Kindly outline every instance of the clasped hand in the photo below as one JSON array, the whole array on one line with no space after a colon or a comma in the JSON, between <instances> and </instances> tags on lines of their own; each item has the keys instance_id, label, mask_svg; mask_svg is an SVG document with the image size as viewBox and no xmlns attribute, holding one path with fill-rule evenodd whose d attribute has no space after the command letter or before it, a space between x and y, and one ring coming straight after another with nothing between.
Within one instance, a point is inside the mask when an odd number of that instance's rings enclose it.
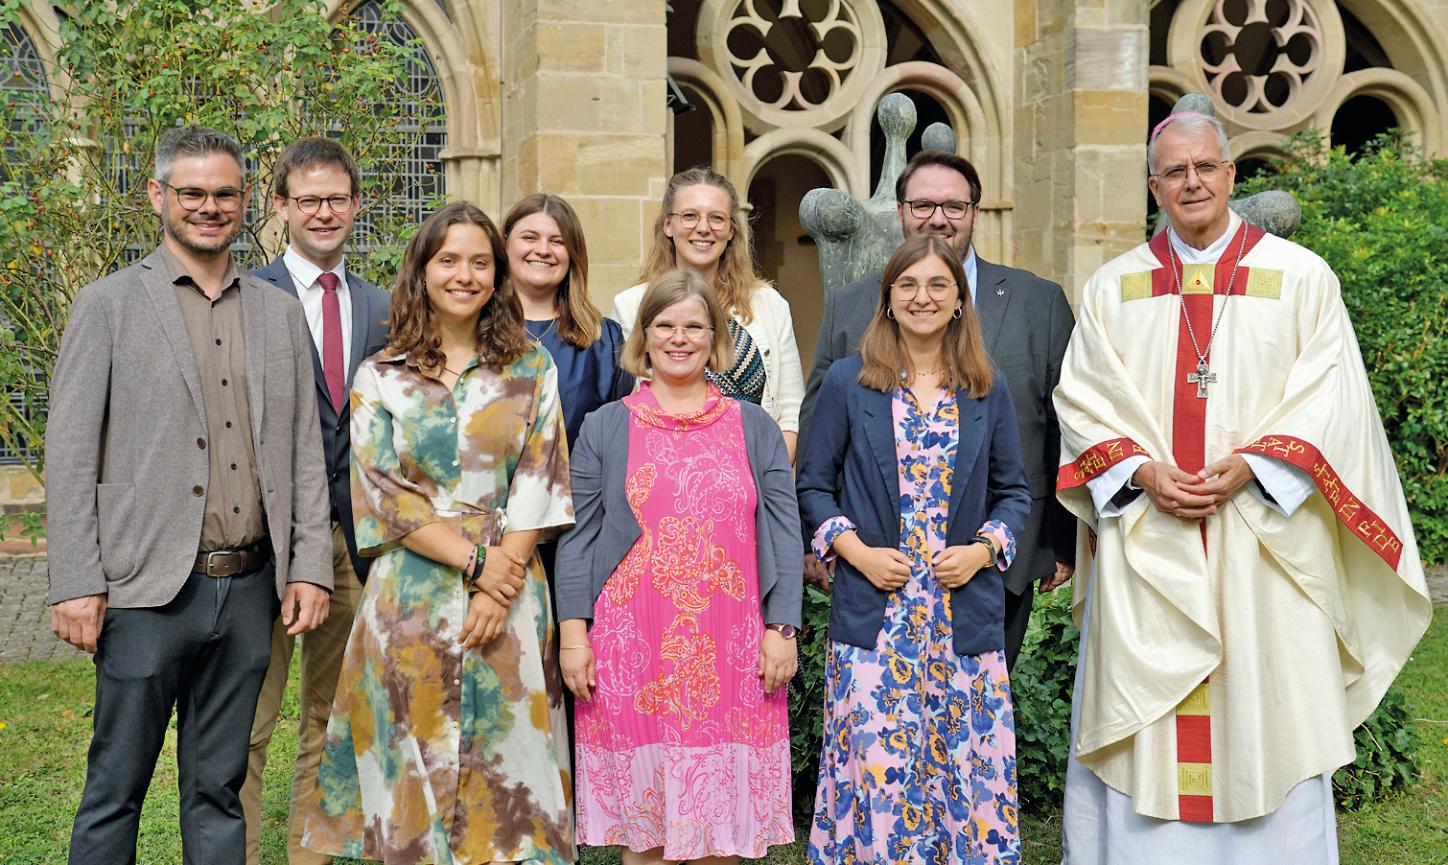
<instances>
[{"instance_id":1,"label":"clasped hand","mask_svg":"<svg viewBox=\"0 0 1448 865\"><path fill-rule=\"evenodd\" d=\"M512 600L522 588L524 580L526 560L501 547L488 547L482 572L474 582L474 586L504 608L510 607Z\"/></svg>"},{"instance_id":2,"label":"clasped hand","mask_svg":"<svg viewBox=\"0 0 1448 865\"><path fill-rule=\"evenodd\" d=\"M1145 491L1153 504L1160 512L1183 519L1198 520L1216 513L1218 506L1225 502L1254 476L1251 470L1240 454L1232 454L1205 467L1196 474L1186 472L1166 462L1150 461L1143 464L1133 473L1132 482Z\"/></svg>"},{"instance_id":3,"label":"clasped hand","mask_svg":"<svg viewBox=\"0 0 1448 865\"><path fill-rule=\"evenodd\" d=\"M946 589L956 589L965 585L982 569L989 565L992 552L982 543L973 543L948 547L936 555L934 565L936 579Z\"/></svg>"}]
</instances>

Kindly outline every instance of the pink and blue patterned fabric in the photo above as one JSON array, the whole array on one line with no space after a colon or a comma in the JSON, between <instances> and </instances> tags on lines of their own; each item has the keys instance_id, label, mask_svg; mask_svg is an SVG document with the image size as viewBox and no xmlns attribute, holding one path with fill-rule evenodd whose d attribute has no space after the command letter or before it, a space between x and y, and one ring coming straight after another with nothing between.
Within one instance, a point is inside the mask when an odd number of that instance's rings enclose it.
<instances>
[{"instance_id":1,"label":"pink and blue patterned fabric","mask_svg":"<svg viewBox=\"0 0 1448 865\"><path fill-rule=\"evenodd\" d=\"M883 627L873 650L832 641L829 646L823 751L808 856L817 865L930 863L934 865L1016 865L1020 860L1017 805L1014 717L1003 650L959 657L952 649L951 595L935 580L932 559L944 549L955 452L959 436L959 410L953 394L947 393L927 412L908 388L900 387L893 398L900 490L901 548L912 560L911 580L887 599ZM993 520L980 528L997 540L1002 553L997 567L1008 567L1016 551L1009 528ZM811 546L822 559L839 533L854 527L838 517L821 526Z\"/></svg>"}]
</instances>

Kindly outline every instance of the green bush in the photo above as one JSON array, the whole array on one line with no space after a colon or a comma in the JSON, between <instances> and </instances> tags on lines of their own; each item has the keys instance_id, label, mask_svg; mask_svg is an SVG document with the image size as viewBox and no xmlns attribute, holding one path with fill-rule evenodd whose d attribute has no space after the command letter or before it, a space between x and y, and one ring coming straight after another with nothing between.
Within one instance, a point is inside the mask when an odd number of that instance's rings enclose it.
<instances>
[{"instance_id":1,"label":"green bush","mask_svg":"<svg viewBox=\"0 0 1448 865\"><path fill-rule=\"evenodd\" d=\"M1015 710L1019 797L1022 811L1045 812L1060 806L1063 794L1068 753L1072 690L1079 642L1079 631L1071 617L1070 606L1071 589L1069 585L1054 592L1037 598L1021 653L1010 676Z\"/></svg>"},{"instance_id":2,"label":"green bush","mask_svg":"<svg viewBox=\"0 0 1448 865\"><path fill-rule=\"evenodd\" d=\"M1426 158L1396 134L1382 136L1356 157L1306 136L1294 140L1272 170L1240 187L1238 195L1274 188L1291 192L1301 204L1304 220L1292 239L1323 257L1341 279L1343 299L1352 319L1375 396L1402 480L1422 558L1428 562L1448 562L1448 293L1448 160Z\"/></svg>"},{"instance_id":3,"label":"green bush","mask_svg":"<svg viewBox=\"0 0 1448 865\"><path fill-rule=\"evenodd\" d=\"M794 812L796 825L808 826L812 815L821 750L826 677L825 671L828 640L829 596L812 586L806 586L803 608L803 627L798 638L798 671L791 683L789 692Z\"/></svg>"},{"instance_id":4,"label":"green bush","mask_svg":"<svg viewBox=\"0 0 1448 865\"><path fill-rule=\"evenodd\" d=\"M1338 770L1333 777L1335 799L1343 809L1356 811L1384 798L1393 791L1410 785L1419 773L1417 754L1419 742L1406 701L1401 692L1391 687L1373 714L1353 732L1357 753L1354 762Z\"/></svg>"}]
</instances>

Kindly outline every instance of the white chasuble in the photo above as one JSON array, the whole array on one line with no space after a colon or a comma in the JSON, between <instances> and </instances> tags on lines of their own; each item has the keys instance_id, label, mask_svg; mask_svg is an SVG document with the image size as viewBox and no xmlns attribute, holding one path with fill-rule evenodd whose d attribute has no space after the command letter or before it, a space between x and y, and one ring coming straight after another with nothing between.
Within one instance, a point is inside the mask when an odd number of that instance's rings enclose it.
<instances>
[{"instance_id":1,"label":"white chasuble","mask_svg":"<svg viewBox=\"0 0 1448 865\"><path fill-rule=\"evenodd\" d=\"M1235 230L1216 264L1184 264L1171 252L1166 233L1103 266L1088 283L1054 398L1062 430L1061 502L1089 526L1079 545L1074 601L1078 624L1088 588L1094 608L1084 636L1075 757L1110 787L1128 796L1136 813L1166 820L1237 822L1272 813L1294 787L1354 760L1352 732L1373 710L1431 620L1431 607L1400 483L1334 274L1322 259L1302 247L1234 219ZM1243 489L1203 521L1183 520L1158 512L1143 493L1113 517L1098 517L1086 482L1136 454L1193 472L1234 452L1272 457L1309 473L1318 489L1288 516Z\"/></svg>"}]
</instances>

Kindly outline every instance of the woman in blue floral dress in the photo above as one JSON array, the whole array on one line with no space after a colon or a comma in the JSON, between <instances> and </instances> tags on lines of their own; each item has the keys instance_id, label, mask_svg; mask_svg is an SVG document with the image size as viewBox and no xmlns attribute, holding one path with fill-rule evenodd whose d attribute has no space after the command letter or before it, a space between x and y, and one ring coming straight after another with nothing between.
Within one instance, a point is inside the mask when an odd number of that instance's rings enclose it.
<instances>
[{"instance_id":1,"label":"woman in blue floral dress","mask_svg":"<svg viewBox=\"0 0 1448 865\"><path fill-rule=\"evenodd\" d=\"M884 270L879 305L857 356L834 363L826 377L800 463L800 505L818 557L834 566L823 749L808 855L813 863L938 863L944 865L1019 863L1014 721L1003 647L1004 590L1001 574L1015 555L1014 532L1023 526L1030 504L1008 392L988 364L960 260L944 241L924 236L902 244Z\"/></svg>"}]
</instances>

